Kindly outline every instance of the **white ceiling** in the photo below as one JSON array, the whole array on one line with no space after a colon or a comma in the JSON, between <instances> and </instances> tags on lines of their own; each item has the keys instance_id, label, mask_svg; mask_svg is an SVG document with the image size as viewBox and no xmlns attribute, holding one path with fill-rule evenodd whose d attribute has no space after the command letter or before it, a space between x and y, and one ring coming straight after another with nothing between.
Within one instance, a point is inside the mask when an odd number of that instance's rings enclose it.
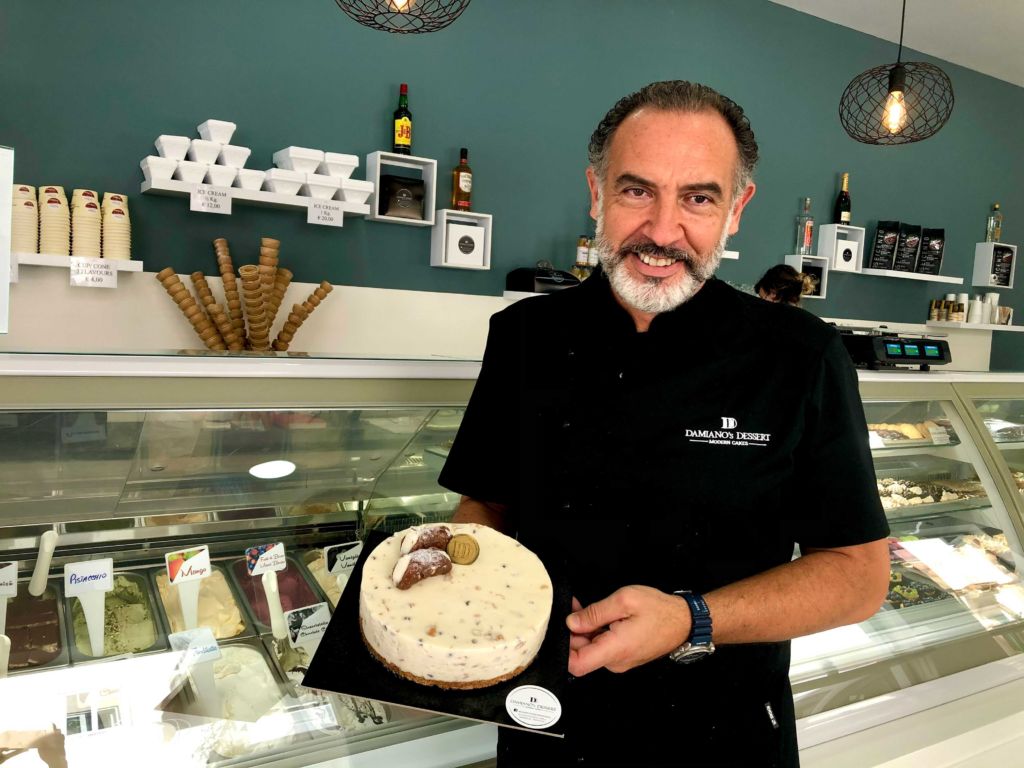
<instances>
[{"instance_id":1,"label":"white ceiling","mask_svg":"<svg viewBox=\"0 0 1024 768\"><path fill-rule=\"evenodd\" d=\"M907 0L904 46L1014 84L1024 87L1024 0ZM779 4L876 37L898 43L903 0L770 0Z\"/></svg>"}]
</instances>

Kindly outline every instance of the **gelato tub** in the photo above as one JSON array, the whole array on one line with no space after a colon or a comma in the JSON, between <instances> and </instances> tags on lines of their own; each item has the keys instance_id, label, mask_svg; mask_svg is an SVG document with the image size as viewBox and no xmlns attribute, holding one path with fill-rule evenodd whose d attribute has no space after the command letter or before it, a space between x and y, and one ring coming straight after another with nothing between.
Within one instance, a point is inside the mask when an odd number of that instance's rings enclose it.
<instances>
[{"instance_id":1,"label":"gelato tub","mask_svg":"<svg viewBox=\"0 0 1024 768\"><path fill-rule=\"evenodd\" d=\"M200 582L198 613L199 626L208 627L213 630L216 639L223 640L253 634L248 624L243 618L238 599L223 570L215 564L211 575ZM155 582L157 591L169 631L173 633L182 631L186 629L180 601L178 588L170 584L166 570L162 569L155 573Z\"/></svg>"},{"instance_id":2,"label":"gelato tub","mask_svg":"<svg viewBox=\"0 0 1024 768\"><path fill-rule=\"evenodd\" d=\"M269 609L261 578L249 576L245 559L241 558L231 564L231 573L244 597L248 608L252 615L257 628L261 633L270 631L270 622ZM296 561L287 557L288 568L277 572L278 583L282 607L285 612L298 608L318 603L324 601L310 585Z\"/></svg>"},{"instance_id":3,"label":"gelato tub","mask_svg":"<svg viewBox=\"0 0 1024 768\"><path fill-rule=\"evenodd\" d=\"M66 642L60 580L52 580L48 582L42 595L38 597L30 595L27 590L28 584L27 580L19 582L18 595L7 600L6 633L11 642L9 668L11 672L26 671L45 666L67 665L69 656Z\"/></svg>"},{"instance_id":4,"label":"gelato tub","mask_svg":"<svg viewBox=\"0 0 1024 768\"><path fill-rule=\"evenodd\" d=\"M327 571L322 549L307 551L303 556L303 562L307 569L327 598L333 611L339 602L342 588L338 585L338 578ZM342 585L347 581L347 575L342 575Z\"/></svg>"},{"instance_id":5,"label":"gelato tub","mask_svg":"<svg viewBox=\"0 0 1024 768\"><path fill-rule=\"evenodd\" d=\"M164 650L166 646L164 636L156 618L153 601L145 579L141 574L126 572L114 572L114 588L106 594L104 609L104 657L124 654ZM76 597L68 600L72 661L84 661L95 658L92 652L85 615L80 600Z\"/></svg>"}]
</instances>

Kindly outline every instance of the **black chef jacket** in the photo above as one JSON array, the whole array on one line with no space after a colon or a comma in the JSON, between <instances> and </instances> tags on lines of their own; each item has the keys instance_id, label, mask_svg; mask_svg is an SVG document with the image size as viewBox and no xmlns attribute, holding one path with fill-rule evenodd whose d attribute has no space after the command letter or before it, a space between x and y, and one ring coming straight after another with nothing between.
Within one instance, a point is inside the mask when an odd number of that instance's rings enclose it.
<instances>
[{"instance_id":1,"label":"black chef jacket","mask_svg":"<svg viewBox=\"0 0 1024 768\"><path fill-rule=\"evenodd\" d=\"M600 270L580 287L518 302L492 317L481 373L439 483L477 500L507 504L518 538L546 561L563 563L574 595L585 605L629 584L645 584L667 592L683 589L706 592L790 561L796 543L806 547L850 546L882 538L889 532L876 490L855 372L836 331L807 312L738 292L720 280L710 279L690 301L655 318L647 333L637 333L629 315L617 302ZM557 765L794 767L798 763L787 642L722 646L711 656L687 666L661 659L620 675L601 670L571 681L563 708L565 741L501 728L498 767Z\"/></svg>"}]
</instances>

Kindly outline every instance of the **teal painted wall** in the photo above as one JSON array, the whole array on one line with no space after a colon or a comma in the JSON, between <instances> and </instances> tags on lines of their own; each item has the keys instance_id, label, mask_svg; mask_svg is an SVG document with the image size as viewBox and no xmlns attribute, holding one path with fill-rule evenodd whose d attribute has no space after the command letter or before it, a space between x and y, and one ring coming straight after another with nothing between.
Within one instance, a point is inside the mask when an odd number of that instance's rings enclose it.
<instances>
[{"instance_id":1,"label":"teal painted wall","mask_svg":"<svg viewBox=\"0 0 1024 768\"><path fill-rule=\"evenodd\" d=\"M723 264L720 275L734 283L750 283L792 248L792 222L800 196L810 195L819 221L829 216L837 171L851 171L855 223L872 228L879 217L947 228L944 274L968 277L989 204L998 199L1006 212L1005 241L1024 239L1023 89L944 62L955 86L956 106L949 124L929 142L897 148L868 147L848 139L837 120L837 102L846 83L860 71L895 59L894 45L761 0L475 0L458 21L446 30L423 36L394 36L363 28L341 13L331 0L98 0L6 0L0 7L0 43L6 60L0 87L0 143L16 147L16 180L130 193L134 245L147 270L216 271L210 241L223 235L233 243L237 263L262 234L282 239L282 260L301 280L378 287L497 295L508 270L546 258L568 267L579 232L590 231L583 174L587 137L616 98L654 79L683 78L707 82L745 106L763 151L757 193L731 246L741 252L741 261ZM429 230L348 219L342 231L306 225L301 212L237 206L231 218L189 213L186 199L139 195L140 161L160 133L195 135L195 125L210 116L238 123L235 143L254 148L248 167L270 168L272 151L291 144L359 154L387 147L390 116L401 80L410 83L416 154L437 158L442 172L439 198L450 192L447 174L462 144L471 150L475 209L494 214L493 270L481 273L429 268ZM832 274L827 300L806 303L809 310L825 316L919 322L943 285ZM996 334L993 367L1024 369L1024 340L1017 334ZM1019 287L1003 298L1024 317Z\"/></svg>"}]
</instances>

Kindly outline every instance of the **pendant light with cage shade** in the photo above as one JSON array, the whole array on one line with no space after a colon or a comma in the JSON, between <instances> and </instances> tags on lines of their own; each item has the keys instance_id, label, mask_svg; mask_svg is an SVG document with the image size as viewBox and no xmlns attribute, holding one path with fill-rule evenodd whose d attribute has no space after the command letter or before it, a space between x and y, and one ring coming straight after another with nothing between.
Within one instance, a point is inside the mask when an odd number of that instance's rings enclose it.
<instances>
[{"instance_id":1,"label":"pendant light with cage shade","mask_svg":"<svg viewBox=\"0 0 1024 768\"><path fill-rule=\"evenodd\" d=\"M347 15L365 26L382 31L399 34L411 34L432 32L446 27L458 18L469 4L470 0L334 0Z\"/></svg>"},{"instance_id":2,"label":"pendant light with cage shade","mask_svg":"<svg viewBox=\"0 0 1024 768\"><path fill-rule=\"evenodd\" d=\"M863 143L878 145L897 145L921 141L934 135L947 123L955 102L950 78L937 66L923 62L902 62L902 48L907 0L903 0L899 48L896 63L875 67L860 74L847 85L839 103L839 116L844 129L852 138Z\"/></svg>"}]
</instances>

